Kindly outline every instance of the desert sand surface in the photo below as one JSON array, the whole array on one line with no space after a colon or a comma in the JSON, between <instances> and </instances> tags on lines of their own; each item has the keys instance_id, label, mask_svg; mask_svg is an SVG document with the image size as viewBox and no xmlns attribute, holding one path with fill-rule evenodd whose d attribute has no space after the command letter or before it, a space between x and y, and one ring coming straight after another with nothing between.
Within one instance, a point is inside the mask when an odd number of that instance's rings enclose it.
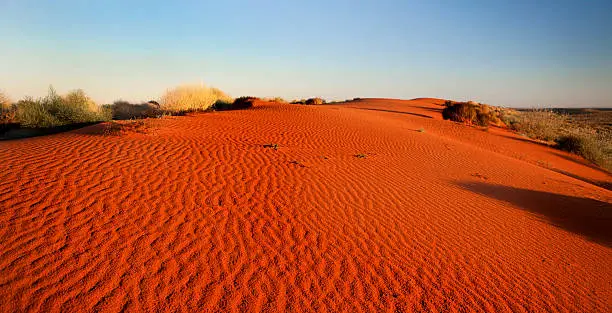
<instances>
[{"instance_id":1,"label":"desert sand surface","mask_svg":"<svg viewBox=\"0 0 612 313\"><path fill-rule=\"evenodd\" d=\"M69 312L505 312L612 312L612 176L578 158L499 128L485 130L441 120L441 99L406 100L368 99L333 105L307 106L260 102L252 109L153 119L147 133L128 132L118 136L103 135L103 124L54 135L0 142L0 312L64 311ZM274 143L280 145L277 150L263 146Z\"/></svg>"}]
</instances>

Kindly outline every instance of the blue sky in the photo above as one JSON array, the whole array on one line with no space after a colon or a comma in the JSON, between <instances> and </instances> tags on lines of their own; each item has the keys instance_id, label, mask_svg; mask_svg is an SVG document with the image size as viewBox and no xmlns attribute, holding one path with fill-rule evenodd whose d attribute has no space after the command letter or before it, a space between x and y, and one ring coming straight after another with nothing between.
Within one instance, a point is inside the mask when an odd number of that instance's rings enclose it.
<instances>
[{"instance_id":1,"label":"blue sky","mask_svg":"<svg viewBox=\"0 0 612 313\"><path fill-rule=\"evenodd\" d=\"M288 99L320 96L330 99L361 97L383 97L398 98L437 97L513 106L612 106L612 1L460 1L389 1L235 1L48 1L0 0L0 88L16 100L26 95L42 96L50 83L61 92L81 87L98 102L111 102L117 99L135 101L156 99L168 88L181 84L206 82L233 95L280 96Z\"/></svg>"}]
</instances>

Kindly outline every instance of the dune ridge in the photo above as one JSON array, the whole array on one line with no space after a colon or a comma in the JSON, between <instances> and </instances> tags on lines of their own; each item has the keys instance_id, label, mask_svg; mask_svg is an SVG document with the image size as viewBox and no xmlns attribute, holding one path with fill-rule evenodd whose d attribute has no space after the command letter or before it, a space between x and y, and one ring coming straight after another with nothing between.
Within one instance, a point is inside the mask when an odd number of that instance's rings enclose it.
<instances>
[{"instance_id":1,"label":"dune ridge","mask_svg":"<svg viewBox=\"0 0 612 313\"><path fill-rule=\"evenodd\" d=\"M612 226L612 192L604 187L612 183L610 174L585 164L580 158L534 143L501 129L479 130L440 119L441 100L425 98L412 100L364 99L337 105L305 106L259 102L253 109L162 118L152 121L151 132L103 136L103 124L65 133L0 143L0 311L192 311L197 310L241 312L411 312L608 312L612 307ZM262 147L271 142L279 145L278 150Z\"/></svg>"}]
</instances>

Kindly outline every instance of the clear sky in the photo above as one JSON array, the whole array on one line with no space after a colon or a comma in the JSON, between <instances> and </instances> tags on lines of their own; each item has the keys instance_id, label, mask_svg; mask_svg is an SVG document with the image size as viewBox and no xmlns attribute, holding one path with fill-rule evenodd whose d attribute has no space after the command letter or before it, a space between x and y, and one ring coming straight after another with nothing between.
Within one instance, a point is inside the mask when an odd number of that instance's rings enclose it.
<instances>
[{"instance_id":1,"label":"clear sky","mask_svg":"<svg viewBox=\"0 0 612 313\"><path fill-rule=\"evenodd\" d=\"M612 106L612 1L553 1L441 0L423 1L396 0L362 1L353 0L219 1L61 1L0 0L0 88L13 98L44 95L50 83L60 92L81 87L98 102L111 102L119 98L132 101L156 99L168 88L181 84L205 82L234 95L280 96L288 99L321 96L331 100L358 97L381 97L400 98L433 97L479 101L493 104L515 106Z\"/></svg>"}]
</instances>

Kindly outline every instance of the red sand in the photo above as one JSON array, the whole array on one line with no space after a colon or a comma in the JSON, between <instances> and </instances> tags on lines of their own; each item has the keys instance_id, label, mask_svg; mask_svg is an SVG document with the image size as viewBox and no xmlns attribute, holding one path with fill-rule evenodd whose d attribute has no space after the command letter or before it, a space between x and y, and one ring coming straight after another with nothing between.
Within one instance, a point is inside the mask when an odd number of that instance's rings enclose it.
<instances>
[{"instance_id":1,"label":"red sand","mask_svg":"<svg viewBox=\"0 0 612 313\"><path fill-rule=\"evenodd\" d=\"M495 128L488 132L442 120L436 98L407 101L375 99L321 107L266 103L250 110L209 113L155 120L150 134L131 133L120 136L101 136L103 124L61 134L0 143L0 312L25 311L209 311L402 312L421 311L444 312L484 311L491 312L608 312L612 310L612 190L612 176L575 157ZM269 143L279 143L278 151L261 146ZM363 152L367 158L354 157Z\"/></svg>"}]
</instances>

